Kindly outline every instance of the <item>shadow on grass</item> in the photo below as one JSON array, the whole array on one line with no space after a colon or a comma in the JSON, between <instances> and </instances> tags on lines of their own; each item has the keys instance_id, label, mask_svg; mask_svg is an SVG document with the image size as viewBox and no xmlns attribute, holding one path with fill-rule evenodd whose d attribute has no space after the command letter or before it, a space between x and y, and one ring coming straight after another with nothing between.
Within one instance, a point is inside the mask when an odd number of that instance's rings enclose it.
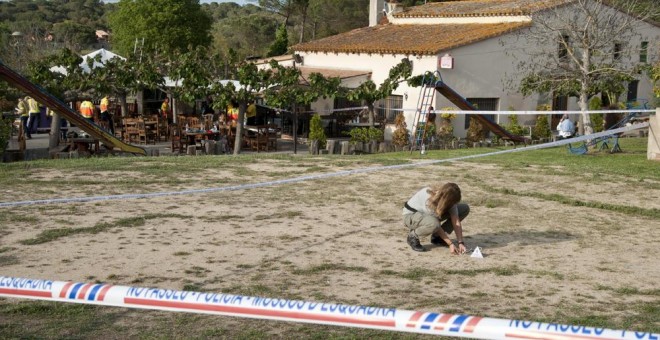
<instances>
[{"instance_id":1,"label":"shadow on grass","mask_svg":"<svg viewBox=\"0 0 660 340\"><path fill-rule=\"evenodd\" d=\"M473 234L465 237L467 246L471 248L476 246L490 248L497 248L504 247L512 243L516 243L522 246L529 246L564 242L566 242L578 239L580 237L564 232L538 231L516 231L512 232L484 233Z\"/></svg>"}]
</instances>

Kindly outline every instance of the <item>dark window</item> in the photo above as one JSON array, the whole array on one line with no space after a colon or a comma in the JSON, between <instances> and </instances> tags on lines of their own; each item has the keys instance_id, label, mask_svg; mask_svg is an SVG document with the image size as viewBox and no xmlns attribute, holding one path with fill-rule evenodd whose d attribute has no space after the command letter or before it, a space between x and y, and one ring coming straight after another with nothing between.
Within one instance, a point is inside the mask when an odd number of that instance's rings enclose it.
<instances>
[{"instance_id":1,"label":"dark window","mask_svg":"<svg viewBox=\"0 0 660 340\"><path fill-rule=\"evenodd\" d=\"M642 43L641 41L640 56L640 62L645 63L648 61L648 42L644 41Z\"/></svg>"},{"instance_id":2,"label":"dark window","mask_svg":"<svg viewBox=\"0 0 660 340\"><path fill-rule=\"evenodd\" d=\"M346 99L348 98L336 96L334 99L334 108L336 109L340 109L358 107L359 107L363 105L358 101L353 101Z\"/></svg>"},{"instance_id":3,"label":"dark window","mask_svg":"<svg viewBox=\"0 0 660 340\"><path fill-rule=\"evenodd\" d=\"M568 97L566 96L560 96L554 95L556 96L553 96L552 106L552 110L555 111L566 111L568 108ZM550 123L553 128L557 126L560 121L562 114L552 114L551 117L551 121Z\"/></svg>"},{"instance_id":4,"label":"dark window","mask_svg":"<svg viewBox=\"0 0 660 340\"><path fill-rule=\"evenodd\" d=\"M636 100L637 100L638 91L638 87L639 81L637 80L633 80L635 81L631 81L628 85L627 102L632 102Z\"/></svg>"},{"instance_id":5,"label":"dark window","mask_svg":"<svg viewBox=\"0 0 660 340\"><path fill-rule=\"evenodd\" d=\"M484 111L497 111L499 98L466 98L466 100L474 106L477 110ZM471 115L466 115L464 128L467 129L469 128ZM492 121L496 120L495 119L495 115L482 115Z\"/></svg>"},{"instance_id":6,"label":"dark window","mask_svg":"<svg viewBox=\"0 0 660 340\"><path fill-rule=\"evenodd\" d=\"M614 46L613 53L613 57L614 61L617 61L621 59L622 53L622 44L620 43L615 43Z\"/></svg>"},{"instance_id":7,"label":"dark window","mask_svg":"<svg viewBox=\"0 0 660 340\"><path fill-rule=\"evenodd\" d=\"M553 97L552 110L555 111L559 111L563 110L563 111L567 110L568 106L568 97L566 96L555 96Z\"/></svg>"},{"instance_id":8,"label":"dark window","mask_svg":"<svg viewBox=\"0 0 660 340\"><path fill-rule=\"evenodd\" d=\"M383 120L387 123L394 123L396 116L400 113L403 106L403 96L397 95L392 95L376 103L376 120Z\"/></svg>"},{"instance_id":9,"label":"dark window","mask_svg":"<svg viewBox=\"0 0 660 340\"><path fill-rule=\"evenodd\" d=\"M568 35L562 35L561 40L558 45L558 56L560 60L564 60L567 59L568 55L568 51L569 37Z\"/></svg>"},{"instance_id":10,"label":"dark window","mask_svg":"<svg viewBox=\"0 0 660 340\"><path fill-rule=\"evenodd\" d=\"M601 99L602 107L606 108L610 107L610 99L606 92L601 92Z\"/></svg>"}]
</instances>

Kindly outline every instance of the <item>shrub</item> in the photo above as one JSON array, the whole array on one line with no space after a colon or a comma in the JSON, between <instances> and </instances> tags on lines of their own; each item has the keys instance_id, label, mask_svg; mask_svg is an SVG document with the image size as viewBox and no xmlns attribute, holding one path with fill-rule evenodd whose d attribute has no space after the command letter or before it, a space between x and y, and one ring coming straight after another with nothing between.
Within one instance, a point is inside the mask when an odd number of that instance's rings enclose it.
<instances>
[{"instance_id":1,"label":"shrub","mask_svg":"<svg viewBox=\"0 0 660 340\"><path fill-rule=\"evenodd\" d=\"M317 140L319 148L322 149L326 147L327 140L320 116L319 114L315 114L310 121L310 131L308 139L311 140Z\"/></svg>"},{"instance_id":2,"label":"shrub","mask_svg":"<svg viewBox=\"0 0 660 340\"><path fill-rule=\"evenodd\" d=\"M444 142L445 144L451 142L454 138L454 129L451 121L456 117L456 114L450 113L444 113L440 115L441 121L436 133L440 141ZM453 108L442 108L443 111L449 110L453 110Z\"/></svg>"},{"instance_id":3,"label":"shrub","mask_svg":"<svg viewBox=\"0 0 660 340\"><path fill-rule=\"evenodd\" d=\"M551 136L551 132L548 120L547 115L543 114L537 116L535 124L532 130L532 139L538 140L548 138Z\"/></svg>"},{"instance_id":4,"label":"shrub","mask_svg":"<svg viewBox=\"0 0 660 340\"><path fill-rule=\"evenodd\" d=\"M4 152L6 148L11 137L12 121L12 119L8 118L0 117L0 154L1 156Z\"/></svg>"},{"instance_id":5,"label":"shrub","mask_svg":"<svg viewBox=\"0 0 660 340\"><path fill-rule=\"evenodd\" d=\"M346 133L350 136L350 142L353 144L360 142L366 143L374 141L383 141L383 131L377 128L371 127L367 128L355 128Z\"/></svg>"},{"instance_id":6,"label":"shrub","mask_svg":"<svg viewBox=\"0 0 660 340\"><path fill-rule=\"evenodd\" d=\"M392 141L393 145L402 147L408 145L410 140L410 135L405 122L405 118L403 113L399 113L396 117L395 122L396 129L395 130L392 137Z\"/></svg>"},{"instance_id":7,"label":"shrub","mask_svg":"<svg viewBox=\"0 0 660 340\"><path fill-rule=\"evenodd\" d=\"M469 125L466 138L470 143L480 142L484 140L486 135L487 131L484 127L479 121L475 119L471 119Z\"/></svg>"},{"instance_id":8,"label":"shrub","mask_svg":"<svg viewBox=\"0 0 660 340\"><path fill-rule=\"evenodd\" d=\"M514 135L521 136L525 134L524 128L518 123L518 119L517 115L509 115L509 122L506 127L506 128L510 133Z\"/></svg>"}]
</instances>

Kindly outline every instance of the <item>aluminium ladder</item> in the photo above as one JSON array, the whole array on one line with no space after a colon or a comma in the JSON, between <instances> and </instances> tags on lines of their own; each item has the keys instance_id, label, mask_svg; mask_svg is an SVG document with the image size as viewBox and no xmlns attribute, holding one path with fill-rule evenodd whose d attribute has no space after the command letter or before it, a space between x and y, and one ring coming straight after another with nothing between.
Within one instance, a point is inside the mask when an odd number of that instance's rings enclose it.
<instances>
[{"instance_id":1,"label":"aluminium ladder","mask_svg":"<svg viewBox=\"0 0 660 340\"><path fill-rule=\"evenodd\" d=\"M412 135L411 152L418 149L423 152L425 148L424 142L425 142L428 121L427 120L429 112L429 108L433 106L436 91L435 86L435 75L431 73L426 73L422 81L422 85L420 91L420 95L418 98L417 110L416 110L411 131L412 131Z\"/></svg>"}]
</instances>

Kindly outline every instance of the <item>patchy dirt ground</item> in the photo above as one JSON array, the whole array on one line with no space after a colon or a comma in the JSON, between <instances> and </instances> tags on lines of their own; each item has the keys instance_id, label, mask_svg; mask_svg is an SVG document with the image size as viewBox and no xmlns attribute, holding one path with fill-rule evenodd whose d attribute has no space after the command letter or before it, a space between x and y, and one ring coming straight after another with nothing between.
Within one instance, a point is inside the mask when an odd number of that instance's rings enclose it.
<instances>
[{"instance_id":1,"label":"patchy dirt ground","mask_svg":"<svg viewBox=\"0 0 660 340\"><path fill-rule=\"evenodd\" d=\"M542 321L560 321L606 320L635 329L637 315L650 306L658 306L660 222L653 218L607 209L608 205L660 209L660 183L653 180L633 181L623 178L594 178L589 174L570 174L560 167L533 167L514 169L486 163L455 163L377 172L243 190L142 199L112 200L86 203L42 205L11 208L12 222L2 228L0 269L3 275L80 282L102 281L116 284L188 290L195 289L239 294L300 299ZM438 181L454 181L462 188L464 201L471 205L471 213L464 222L467 248L482 247L484 259L450 255L446 248L432 247L428 239L421 242L431 251L419 253L408 248L401 220L401 204L420 187ZM274 174L300 169L283 161L269 160L244 166L255 174L249 182L271 181ZM130 193L128 189L86 187L84 193L71 189L58 190L58 197L74 197L91 194ZM37 242L44 231L65 228L96 228L94 233L74 233ZM232 176L234 168L195 174L203 184ZM79 179L75 172L48 171L38 176ZM602 203L603 207L565 203L565 199L582 202ZM175 185L154 187L154 191L182 189ZM216 323L241 324L241 320L215 319ZM118 174L104 173L110 178Z\"/></svg>"}]
</instances>

